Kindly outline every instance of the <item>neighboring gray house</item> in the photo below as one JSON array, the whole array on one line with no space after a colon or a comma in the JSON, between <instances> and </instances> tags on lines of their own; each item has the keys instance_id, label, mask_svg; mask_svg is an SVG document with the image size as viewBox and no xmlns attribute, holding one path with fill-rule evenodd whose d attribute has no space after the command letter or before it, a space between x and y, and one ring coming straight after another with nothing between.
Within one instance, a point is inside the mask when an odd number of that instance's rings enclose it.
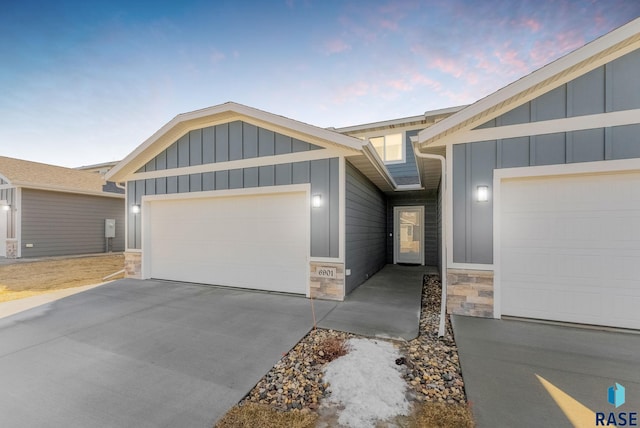
<instances>
[{"instance_id":1,"label":"neighboring gray house","mask_svg":"<svg viewBox=\"0 0 640 428\"><path fill-rule=\"evenodd\" d=\"M15 258L86 254L124 250L124 215L125 207L123 190L118 188L112 183L106 183L100 175L83 171L0 156L0 257ZM115 220L114 237L106 240L105 219Z\"/></svg>"},{"instance_id":2,"label":"neighboring gray house","mask_svg":"<svg viewBox=\"0 0 640 428\"><path fill-rule=\"evenodd\" d=\"M444 275L449 312L492 317L508 315L634 328L640 328L640 286L640 158L640 18L566 56L470 106L429 112L419 116L339 129L323 129L232 102L176 116L105 175L108 180L127 183L127 275L297 293L308 296L341 299L387 263L440 265Z\"/></svg>"}]
</instances>

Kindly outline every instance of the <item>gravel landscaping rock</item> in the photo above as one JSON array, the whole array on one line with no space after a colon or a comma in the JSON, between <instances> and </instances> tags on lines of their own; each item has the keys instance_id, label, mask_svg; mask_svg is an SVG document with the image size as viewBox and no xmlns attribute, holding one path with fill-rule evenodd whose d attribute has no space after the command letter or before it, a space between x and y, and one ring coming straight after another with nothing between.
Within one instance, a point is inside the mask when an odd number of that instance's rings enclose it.
<instances>
[{"instance_id":1,"label":"gravel landscaping rock","mask_svg":"<svg viewBox=\"0 0 640 428\"><path fill-rule=\"evenodd\" d=\"M441 287L438 275L426 276L423 287L419 337L409 342L395 342L402 356L394 362L404 367L404 377L409 387L409 400L420 402L426 401L452 404L457 403L466 403L466 399L457 350L448 316L446 324L446 334L441 339L437 337L439 318ZM269 405L279 410L309 412L318 410L322 399L328 394L328 384L324 381L322 373L324 367L331 359L327 352L327 340L345 340L359 336L332 330L314 329L306 336L269 371L250 392L240 404L249 402Z\"/></svg>"}]
</instances>

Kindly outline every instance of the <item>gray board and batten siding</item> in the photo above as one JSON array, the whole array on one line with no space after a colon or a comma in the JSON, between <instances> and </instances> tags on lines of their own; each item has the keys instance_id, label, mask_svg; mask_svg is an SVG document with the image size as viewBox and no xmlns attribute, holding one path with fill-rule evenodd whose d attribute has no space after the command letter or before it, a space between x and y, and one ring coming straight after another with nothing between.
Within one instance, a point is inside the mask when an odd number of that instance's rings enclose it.
<instances>
[{"instance_id":1,"label":"gray board and batten siding","mask_svg":"<svg viewBox=\"0 0 640 428\"><path fill-rule=\"evenodd\" d=\"M240 121L236 121L188 132L137 172L167 170L166 176L154 179L136 180L127 182L127 207L141 203L141 196L274 186L310 183L312 194L322 194L323 206L311 210L311 257L326 257L337 258L339 254L339 158L332 158L227 170L186 175L172 175L170 170L175 168L214 163L322 149L321 147ZM141 249L141 216L128 212L128 249Z\"/></svg>"},{"instance_id":2,"label":"gray board and batten siding","mask_svg":"<svg viewBox=\"0 0 640 428\"><path fill-rule=\"evenodd\" d=\"M21 206L21 225L22 257L33 257L101 253L107 250L104 236L105 219L116 219L116 237L112 239L111 251L118 252L124 251L124 199L116 198L29 189L22 189ZM33 243L33 247L25 246Z\"/></svg>"},{"instance_id":3,"label":"gray board and batten siding","mask_svg":"<svg viewBox=\"0 0 640 428\"><path fill-rule=\"evenodd\" d=\"M385 165L387 168L390 174L398 185L402 185L419 184L419 176L412 144L411 141L411 137L416 136L420 130L411 130L405 132L405 163L393 163Z\"/></svg>"},{"instance_id":4,"label":"gray board and batten siding","mask_svg":"<svg viewBox=\"0 0 640 428\"><path fill-rule=\"evenodd\" d=\"M383 267L387 263L386 252L387 233L386 220L386 199L384 194L369 180L359 171L348 162L346 163L345 206L345 265L352 273L346 277L346 295Z\"/></svg>"},{"instance_id":5,"label":"gray board and batten siding","mask_svg":"<svg viewBox=\"0 0 640 428\"><path fill-rule=\"evenodd\" d=\"M635 158L640 158L640 124L611 127L453 145L453 259L456 263L493 264L493 212L491 199L487 202L476 202L473 198L474 190L480 185L492 186L494 169ZM637 75L640 68L640 49L596 69L529 102L481 126L485 128L640 108L640 80Z\"/></svg>"}]
</instances>

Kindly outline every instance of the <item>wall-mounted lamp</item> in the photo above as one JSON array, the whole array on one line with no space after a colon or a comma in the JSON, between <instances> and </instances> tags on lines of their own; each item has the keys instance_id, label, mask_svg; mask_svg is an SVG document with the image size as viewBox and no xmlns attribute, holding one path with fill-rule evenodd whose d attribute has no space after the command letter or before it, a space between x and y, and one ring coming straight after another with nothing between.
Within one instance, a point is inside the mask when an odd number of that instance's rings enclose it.
<instances>
[{"instance_id":1,"label":"wall-mounted lamp","mask_svg":"<svg viewBox=\"0 0 640 428\"><path fill-rule=\"evenodd\" d=\"M477 193L476 198L478 202L484 202L488 201L489 194L489 190L488 186L484 185L480 185L482 186L477 186Z\"/></svg>"},{"instance_id":2,"label":"wall-mounted lamp","mask_svg":"<svg viewBox=\"0 0 640 428\"><path fill-rule=\"evenodd\" d=\"M140 205L135 204L131 206L131 211L133 214L137 214L140 213Z\"/></svg>"},{"instance_id":3,"label":"wall-mounted lamp","mask_svg":"<svg viewBox=\"0 0 640 428\"><path fill-rule=\"evenodd\" d=\"M322 197L320 194L316 194L312 196L312 206L313 208L317 208L321 207L322 203Z\"/></svg>"},{"instance_id":4,"label":"wall-mounted lamp","mask_svg":"<svg viewBox=\"0 0 640 428\"><path fill-rule=\"evenodd\" d=\"M11 207L9 204L3 204L1 207L2 211L6 212L10 211Z\"/></svg>"}]
</instances>

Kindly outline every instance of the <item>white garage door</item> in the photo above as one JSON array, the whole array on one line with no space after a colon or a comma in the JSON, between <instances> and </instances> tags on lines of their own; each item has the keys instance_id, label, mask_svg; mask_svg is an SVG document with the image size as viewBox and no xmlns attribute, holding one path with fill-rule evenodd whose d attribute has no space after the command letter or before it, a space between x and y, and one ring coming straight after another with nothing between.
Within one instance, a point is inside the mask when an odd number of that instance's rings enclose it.
<instances>
[{"instance_id":1,"label":"white garage door","mask_svg":"<svg viewBox=\"0 0 640 428\"><path fill-rule=\"evenodd\" d=\"M500 274L501 312L506 315L640 329L640 173L622 173L616 174L503 180L501 186L500 256L501 260Z\"/></svg>"},{"instance_id":2,"label":"white garage door","mask_svg":"<svg viewBox=\"0 0 640 428\"><path fill-rule=\"evenodd\" d=\"M308 289L309 217L305 193L281 193L277 194L154 201L149 204L149 224L145 232L150 234L149 246L144 250L149 252L150 274L151 278L306 294Z\"/></svg>"}]
</instances>

